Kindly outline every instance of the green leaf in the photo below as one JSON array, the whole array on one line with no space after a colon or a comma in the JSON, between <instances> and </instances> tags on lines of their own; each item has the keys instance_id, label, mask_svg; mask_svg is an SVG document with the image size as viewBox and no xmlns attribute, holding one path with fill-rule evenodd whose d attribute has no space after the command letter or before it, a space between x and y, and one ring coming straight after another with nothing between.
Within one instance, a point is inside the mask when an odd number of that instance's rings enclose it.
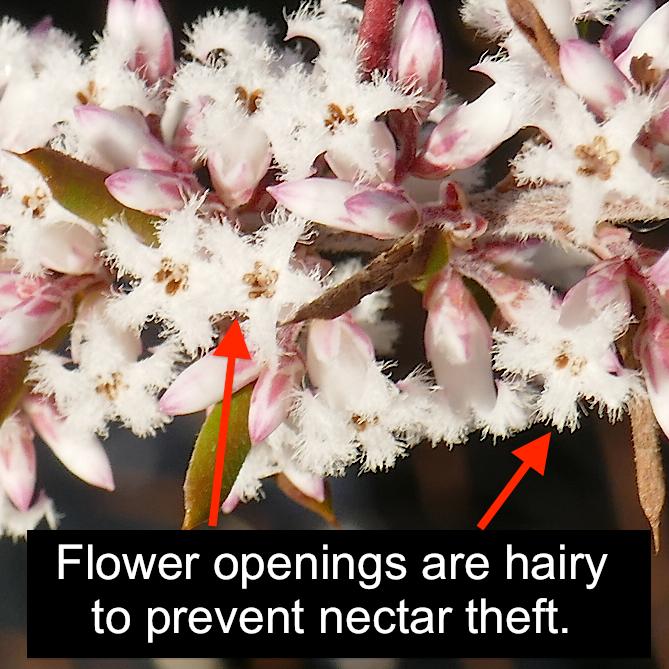
<instances>
[{"instance_id":1,"label":"green leaf","mask_svg":"<svg viewBox=\"0 0 669 669\"><path fill-rule=\"evenodd\" d=\"M184 482L184 504L185 512L182 529L192 529L208 520L213 486L213 477L221 418L222 404L218 403L204 422L196 441ZM251 441L248 430L248 419L253 383L246 386L232 396L221 495L221 502L227 497L251 448Z\"/></svg>"},{"instance_id":2,"label":"green leaf","mask_svg":"<svg viewBox=\"0 0 669 669\"><path fill-rule=\"evenodd\" d=\"M100 170L54 150L46 148L38 148L17 155L38 170L48 185L52 195L57 202L74 214L95 225L101 226L107 218L122 217L131 229L141 237L146 243L151 244L156 241L155 224L159 219L139 211L125 207L110 194L104 183L108 174Z\"/></svg>"},{"instance_id":3,"label":"green leaf","mask_svg":"<svg viewBox=\"0 0 669 669\"><path fill-rule=\"evenodd\" d=\"M422 293L426 292L432 279L448 264L450 253L450 248L448 239L445 234L441 234L435 243L428 258L423 275L410 283L418 291Z\"/></svg>"},{"instance_id":4,"label":"green leaf","mask_svg":"<svg viewBox=\"0 0 669 669\"><path fill-rule=\"evenodd\" d=\"M334 511L331 492L329 484L325 481L325 489L326 493L324 501L320 502L306 495L301 491L283 474L279 473L275 478L278 487L285 495L298 504L308 510L318 515L330 525L334 527L339 527L339 523Z\"/></svg>"}]
</instances>

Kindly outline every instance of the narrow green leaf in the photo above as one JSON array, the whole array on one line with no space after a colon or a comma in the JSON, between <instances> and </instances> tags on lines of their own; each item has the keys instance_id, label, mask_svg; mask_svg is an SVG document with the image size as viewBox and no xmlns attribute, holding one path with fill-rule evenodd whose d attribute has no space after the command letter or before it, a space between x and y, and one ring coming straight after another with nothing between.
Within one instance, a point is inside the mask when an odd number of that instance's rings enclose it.
<instances>
[{"instance_id":1,"label":"narrow green leaf","mask_svg":"<svg viewBox=\"0 0 669 669\"><path fill-rule=\"evenodd\" d=\"M222 405L218 403L204 422L196 441L184 482L184 501L185 515L181 529L192 529L208 520L213 484L213 477L221 417ZM251 447L251 441L248 430L248 417L253 384L249 384L233 395L228 426L227 443L221 493L221 502L228 496Z\"/></svg>"},{"instance_id":2,"label":"narrow green leaf","mask_svg":"<svg viewBox=\"0 0 669 669\"><path fill-rule=\"evenodd\" d=\"M339 527L339 523L334 511L331 492L329 484L325 481L325 488L326 494L323 502L319 502L301 492L284 474L278 473L275 478L278 487L289 498L304 508L320 516L325 522L334 527Z\"/></svg>"},{"instance_id":3,"label":"narrow green leaf","mask_svg":"<svg viewBox=\"0 0 669 669\"><path fill-rule=\"evenodd\" d=\"M440 234L435 243L428 258L423 275L410 283L418 291L422 293L426 292L432 279L448 264L450 253L450 248L447 236L444 234Z\"/></svg>"},{"instance_id":4,"label":"narrow green leaf","mask_svg":"<svg viewBox=\"0 0 669 669\"><path fill-rule=\"evenodd\" d=\"M108 174L100 170L54 150L46 148L36 148L18 156L37 169L45 180L55 200L65 208L85 220L100 227L107 218L122 216L130 228L140 236L147 244L155 243L155 223L159 219L139 211L125 207L112 196L107 189L104 182Z\"/></svg>"}]
</instances>

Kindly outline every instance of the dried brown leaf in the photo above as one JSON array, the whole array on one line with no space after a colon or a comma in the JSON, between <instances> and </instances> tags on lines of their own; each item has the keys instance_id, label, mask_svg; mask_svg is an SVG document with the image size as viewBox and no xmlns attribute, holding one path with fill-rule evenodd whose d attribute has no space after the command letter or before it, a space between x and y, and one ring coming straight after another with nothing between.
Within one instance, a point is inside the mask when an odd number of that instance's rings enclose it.
<instances>
[{"instance_id":1,"label":"dried brown leaf","mask_svg":"<svg viewBox=\"0 0 669 669\"><path fill-rule=\"evenodd\" d=\"M319 502L309 497L299 490L283 473L278 473L275 478L278 487L284 494L299 505L321 517L325 522L334 527L339 527L339 523L334 512L331 492L327 481L325 482L326 492L325 498L323 502Z\"/></svg>"},{"instance_id":2,"label":"dried brown leaf","mask_svg":"<svg viewBox=\"0 0 669 669\"><path fill-rule=\"evenodd\" d=\"M530 44L544 60L558 78L563 79L559 62L559 44L547 26L540 14L531 0L507 0L507 8L516 25L522 32Z\"/></svg>"}]
</instances>

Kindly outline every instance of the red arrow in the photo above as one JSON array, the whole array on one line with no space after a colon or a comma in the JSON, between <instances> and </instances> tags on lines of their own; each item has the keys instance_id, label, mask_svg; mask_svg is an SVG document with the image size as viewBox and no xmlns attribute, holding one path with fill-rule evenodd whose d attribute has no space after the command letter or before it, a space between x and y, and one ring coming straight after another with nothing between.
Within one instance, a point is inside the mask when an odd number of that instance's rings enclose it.
<instances>
[{"instance_id":1,"label":"red arrow","mask_svg":"<svg viewBox=\"0 0 669 669\"><path fill-rule=\"evenodd\" d=\"M507 484L478 523L477 527L482 530L486 529L488 525L525 475L531 469L533 469L543 476L545 472L546 463L551 436L551 432L511 452L522 461L521 465Z\"/></svg>"},{"instance_id":2,"label":"red arrow","mask_svg":"<svg viewBox=\"0 0 669 669\"><path fill-rule=\"evenodd\" d=\"M221 491L227 440L228 426L232 395L233 383L236 359L251 359L239 323L235 319L214 351L215 356L227 357L227 364L218 441L212 489L212 493L208 525L214 528L217 524L219 511L221 504Z\"/></svg>"}]
</instances>

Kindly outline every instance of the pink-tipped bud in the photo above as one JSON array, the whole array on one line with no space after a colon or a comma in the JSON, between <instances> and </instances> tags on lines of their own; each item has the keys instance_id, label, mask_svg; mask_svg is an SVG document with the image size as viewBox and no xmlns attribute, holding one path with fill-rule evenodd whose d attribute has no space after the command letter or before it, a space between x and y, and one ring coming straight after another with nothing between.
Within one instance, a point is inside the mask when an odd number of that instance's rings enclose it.
<instances>
[{"instance_id":1,"label":"pink-tipped bud","mask_svg":"<svg viewBox=\"0 0 669 669\"><path fill-rule=\"evenodd\" d=\"M227 515L232 513L237 507L241 501L239 494L233 489L228 495L222 504L221 509L222 512Z\"/></svg>"},{"instance_id":2,"label":"pink-tipped bud","mask_svg":"<svg viewBox=\"0 0 669 669\"><path fill-rule=\"evenodd\" d=\"M618 68L632 81L631 67L633 58L650 57L648 66L662 74L669 68L669 49L667 49L667 35L669 35L669 4L665 4L658 9L638 28L626 50L619 55L615 62Z\"/></svg>"},{"instance_id":3,"label":"pink-tipped bud","mask_svg":"<svg viewBox=\"0 0 669 669\"><path fill-rule=\"evenodd\" d=\"M134 56L129 63L130 67L138 72L150 85L163 78L170 77L174 71L174 50L172 30L161 6L159 0L109 0L107 12L107 31L112 38L122 44L130 44L134 51Z\"/></svg>"},{"instance_id":4,"label":"pink-tipped bud","mask_svg":"<svg viewBox=\"0 0 669 669\"><path fill-rule=\"evenodd\" d=\"M170 172L133 169L126 169L115 173L108 177L105 182L107 188L114 198L125 206L152 214L159 215L183 208L188 199L196 193L198 189L197 179L188 175L178 174Z\"/></svg>"},{"instance_id":5,"label":"pink-tipped bud","mask_svg":"<svg viewBox=\"0 0 669 669\"><path fill-rule=\"evenodd\" d=\"M213 355L209 353L185 369L175 380L160 399L160 410L167 415L183 415L201 411L221 400L224 388L227 364L227 358ZM260 372L259 366L252 361L241 359L236 359L233 393L257 379Z\"/></svg>"},{"instance_id":6,"label":"pink-tipped bud","mask_svg":"<svg viewBox=\"0 0 669 669\"><path fill-rule=\"evenodd\" d=\"M298 490L308 497L320 503L324 502L326 495L325 480L321 477L304 470L295 465L293 461L285 461L282 466L282 472Z\"/></svg>"},{"instance_id":7,"label":"pink-tipped bud","mask_svg":"<svg viewBox=\"0 0 669 669\"><path fill-rule=\"evenodd\" d=\"M574 39L560 44L560 67L566 84L584 99L593 110L600 115L624 100L629 89L629 83L617 67L594 45L584 40Z\"/></svg>"},{"instance_id":8,"label":"pink-tipped bud","mask_svg":"<svg viewBox=\"0 0 669 669\"><path fill-rule=\"evenodd\" d=\"M249 415L249 433L253 444L263 441L272 434L287 417L292 404L294 392L304 375L304 365L301 359L295 356L282 360L277 369L266 368L261 371L252 394Z\"/></svg>"},{"instance_id":9,"label":"pink-tipped bud","mask_svg":"<svg viewBox=\"0 0 669 669\"><path fill-rule=\"evenodd\" d=\"M368 335L347 315L329 321L316 319L310 323L307 344L307 369L310 379L331 406L338 408L345 408L351 405L353 401L351 389L355 388L357 393L363 393L367 382L368 375L376 367L374 347Z\"/></svg>"},{"instance_id":10,"label":"pink-tipped bud","mask_svg":"<svg viewBox=\"0 0 669 669\"><path fill-rule=\"evenodd\" d=\"M271 163L272 155L270 144L266 134L261 130L249 124L244 131L240 131L234 146L227 147L227 150L209 151L207 155L207 164L213 185L217 194L227 207L236 208L248 202L252 197L258 185L267 172Z\"/></svg>"},{"instance_id":11,"label":"pink-tipped bud","mask_svg":"<svg viewBox=\"0 0 669 669\"><path fill-rule=\"evenodd\" d=\"M0 429L0 486L15 506L22 511L29 509L34 492L36 477L36 463L34 443L34 434L25 416L19 412L7 418Z\"/></svg>"},{"instance_id":12,"label":"pink-tipped bud","mask_svg":"<svg viewBox=\"0 0 669 669\"><path fill-rule=\"evenodd\" d=\"M496 84L487 90L475 101L457 107L448 113L434 129L428 140L422 157L425 162L445 172L468 168L476 164L519 130L521 125L515 118L512 107L512 101L508 99L506 89Z\"/></svg>"},{"instance_id":13,"label":"pink-tipped bud","mask_svg":"<svg viewBox=\"0 0 669 669\"><path fill-rule=\"evenodd\" d=\"M443 87L443 47L430 4L427 0L405 0L399 12L390 60L390 68L396 81L419 89L431 101L422 111L425 115L438 103Z\"/></svg>"},{"instance_id":14,"label":"pink-tipped bud","mask_svg":"<svg viewBox=\"0 0 669 669\"><path fill-rule=\"evenodd\" d=\"M49 279L42 277L28 278L12 272L0 272L0 317L34 295L50 283Z\"/></svg>"},{"instance_id":15,"label":"pink-tipped bud","mask_svg":"<svg viewBox=\"0 0 669 669\"><path fill-rule=\"evenodd\" d=\"M73 314L72 293L60 284L56 283L47 283L37 290L29 297L23 300L0 317L0 355L10 355L27 350L44 342L57 332L60 327L71 320Z\"/></svg>"},{"instance_id":16,"label":"pink-tipped bud","mask_svg":"<svg viewBox=\"0 0 669 669\"><path fill-rule=\"evenodd\" d=\"M458 274L447 267L429 288L424 300L428 315L425 331L425 346L427 358L432 365L436 380L445 393L448 403L455 412L465 414L473 409L480 413L490 412L494 408L497 397L492 371L491 344L491 329L473 297Z\"/></svg>"},{"instance_id":17,"label":"pink-tipped bud","mask_svg":"<svg viewBox=\"0 0 669 669\"><path fill-rule=\"evenodd\" d=\"M128 168L133 168L168 171L189 171L189 167L167 149L152 135L144 117L135 111L124 109L112 111L93 105L83 105L75 108L74 112L80 136L93 155L96 165L108 172L115 172Z\"/></svg>"},{"instance_id":18,"label":"pink-tipped bud","mask_svg":"<svg viewBox=\"0 0 669 669\"><path fill-rule=\"evenodd\" d=\"M669 293L669 251L666 251L654 264L650 271L649 277L653 283L657 286L658 290L663 294Z\"/></svg>"},{"instance_id":19,"label":"pink-tipped bud","mask_svg":"<svg viewBox=\"0 0 669 669\"><path fill-rule=\"evenodd\" d=\"M669 436L669 320L662 315L653 316L640 333L637 342L637 353L641 362L650 401L657 420L665 435Z\"/></svg>"},{"instance_id":20,"label":"pink-tipped bud","mask_svg":"<svg viewBox=\"0 0 669 669\"><path fill-rule=\"evenodd\" d=\"M64 274L75 275L82 275L96 272L100 265L100 260L98 256L101 246L99 237L81 225L69 222L61 221L45 226L38 238L35 245L35 253L44 267Z\"/></svg>"},{"instance_id":21,"label":"pink-tipped bud","mask_svg":"<svg viewBox=\"0 0 669 669\"><path fill-rule=\"evenodd\" d=\"M110 463L107 454L100 441L92 434L86 434L74 429L67 424L58 413L53 402L49 399L29 394L23 401L23 409L28 414L33 425L40 436L67 469L82 480L91 485L112 491L115 487Z\"/></svg>"},{"instance_id":22,"label":"pink-tipped bud","mask_svg":"<svg viewBox=\"0 0 669 669\"><path fill-rule=\"evenodd\" d=\"M298 215L327 226L368 235L381 239L390 239L402 236L418 222L418 214L414 206L400 193L386 188L368 189L338 179L318 178L310 178L297 181L284 183L267 189L277 202Z\"/></svg>"},{"instance_id":23,"label":"pink-tipped bud","mask_svg":"<svg viewBox=\"0 0 669 669\"><path fill-rule=\"evenodd\" d=\"M638 29L655 10L656 6L654 0L631 0L625 4L605 31L600 44L605 54L610 58L615 59L627 48Z\"/></svg>"},{"instance_id":24,"label":"pink-tipped bud","mask_svg":"<svg viewBox=\"0 0 669 669\"><path fill-rule=\"evenodd\" d=\"M559 321L564 327L573 328L581 326L596 320L604 309L613 308L619 311L622 318L631 316L631 298L626 279L627 277L625 265L618 261L600 263L591 269L586 277L577 283L565 294L561 308Z\"/></svg>"}]
</instances>

